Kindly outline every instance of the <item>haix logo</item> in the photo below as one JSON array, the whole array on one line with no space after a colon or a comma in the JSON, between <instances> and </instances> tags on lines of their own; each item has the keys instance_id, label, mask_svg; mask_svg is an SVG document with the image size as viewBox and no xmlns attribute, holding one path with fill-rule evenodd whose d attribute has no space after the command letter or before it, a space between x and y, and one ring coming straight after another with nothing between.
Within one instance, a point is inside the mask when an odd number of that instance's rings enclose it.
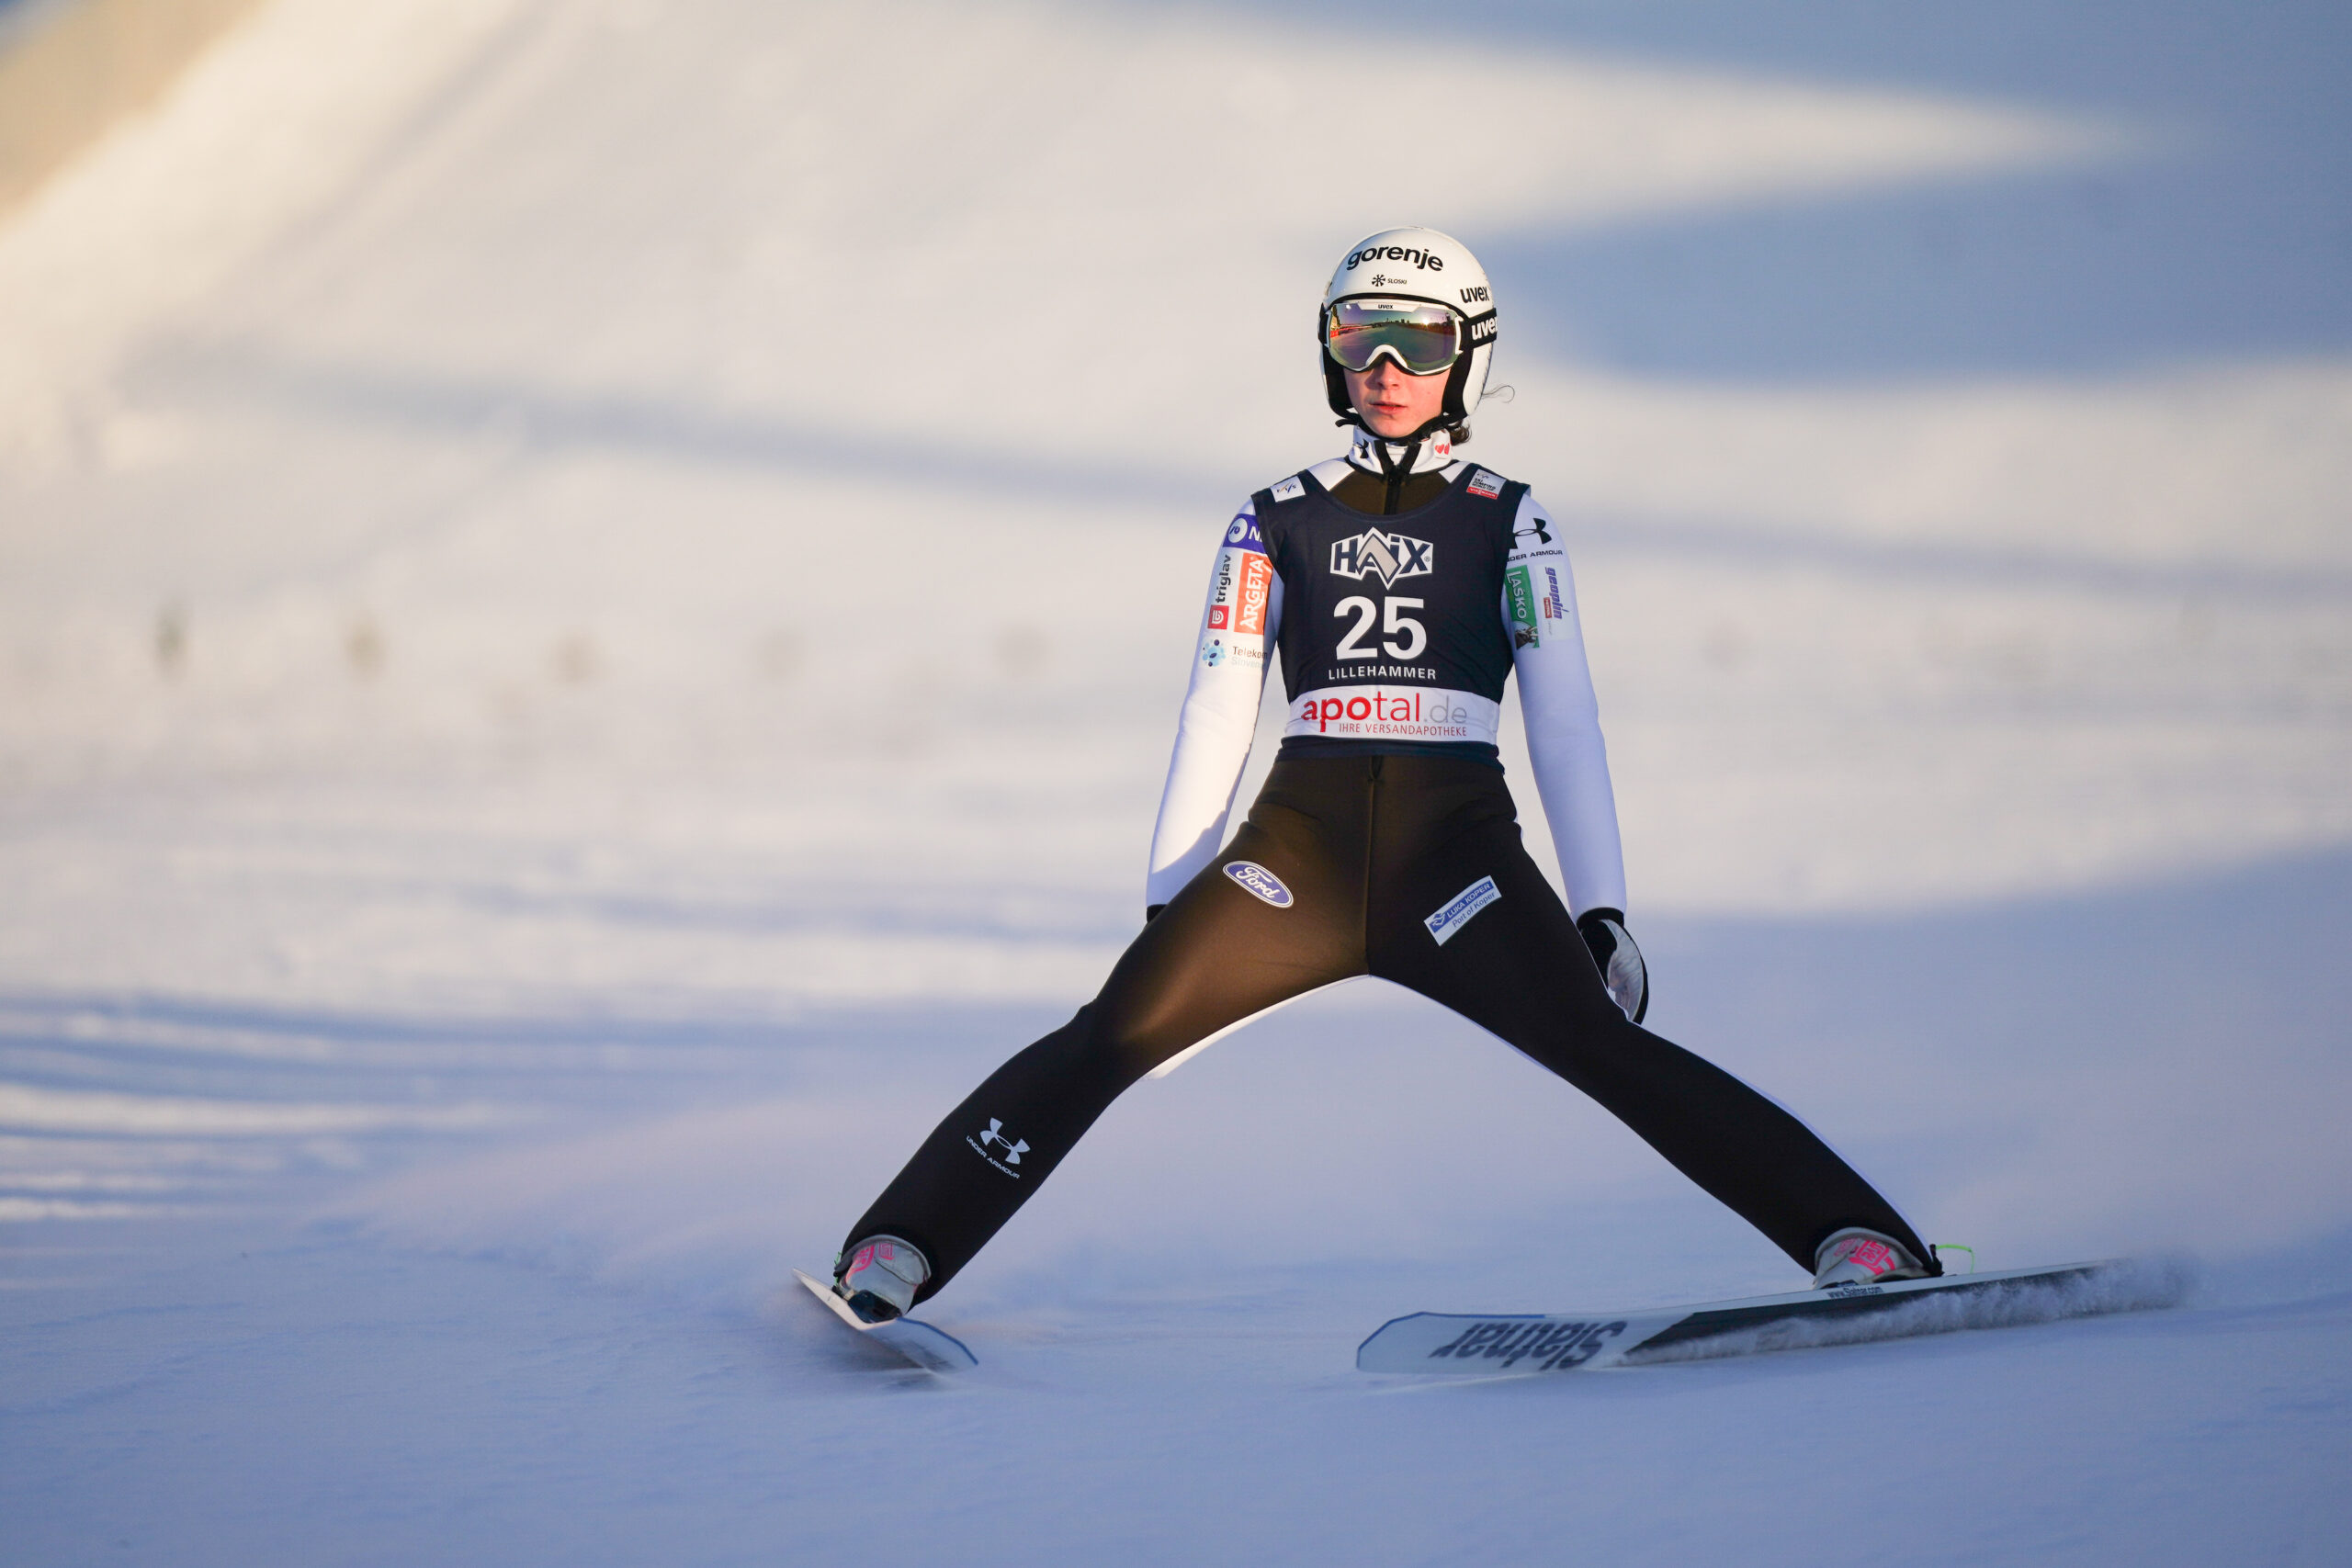
<instances>
[{"instance_id":1,"label":"haix logo","mask_svg":"<svg viewBox=\"0 0 2352 1568\"><path fill-rule=\"evenodd\" d=\"M991 1117L986 1129L976 1137L967 1135L967 1144L1002 1173L1019 1179L1020 1173L1009 1168L1020 1165L1022 1156L1031 1148L1025 1140L1015 1140L1003 1132L1001 1119ZM989 1147L991 1144L1001 1146L1004 1153L1001 1160L989 1154Z\"/></svg>"},{"instance_id":2,"label":"haix logo","mask_svg":"<svg viewBox=\"0 0 2352 1568\"><path fill-rule=\"evenodd\" d=\"M1433 572L1433 545L1430 542L1373 529L1349 538L1335 541L1331 547L1330 570L1333 574L1359 580L1376 574L1384 587L1392 587L1399 579L1430 574Z\"/></svg>"},{"instance_id":3,"label":"haix logo","mask_svg":"<svg viewBox=\"0 0 2352 1568\"><path fill-rule=\"evenodd\" d=\"M1371 246L1353 252L1346 258L1342 270L1353 271L1361 262L1383 260L1408 262L1431 271L1442 271L1444 264L1442 257L1420 249L1390 245L1386 246ZM1373 280L1377 287L1383 280L1376 277Z\"/></svg>"}]
</instances>

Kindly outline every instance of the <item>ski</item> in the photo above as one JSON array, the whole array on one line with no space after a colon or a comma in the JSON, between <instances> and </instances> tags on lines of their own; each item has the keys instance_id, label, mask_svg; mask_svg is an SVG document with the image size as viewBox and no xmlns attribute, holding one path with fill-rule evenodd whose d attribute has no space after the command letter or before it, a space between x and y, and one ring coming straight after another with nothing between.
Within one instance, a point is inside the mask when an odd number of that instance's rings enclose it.
<instances>
[{"instance_id":1,"label":"ski","mask_svg":"<svg viewBox=\"0 0 2352 1568\"><path fill-rule=\"evenodd\" d=\"M1356 1364L1361 1371L1406 1374L1521 1375L1704 1359L2015 1325L2175 1304L2185 1292L2186 1279L2177 1269L2112 1260L2055 1267L1846 1287L1702 1304L1611 1314L1488 1315L1419 1313L1389 1321L1359 1346Z\"/></svg>"},{"instance_id":2,"label":"ski","mask_svg":"<svg viewBox=\"0 0 2352 1568\"><path fill-rule=\"evenodd\" d=\"M876 1344L883 1345L916 1367L937 1373L951 1373L977 1367L977 1357L956 1338L932 1325L905 1316L879 1324L865 1324L827 1284L796 1269L793 1276L831 1312L839 1322Z\"/></svg>"}]
</instances>

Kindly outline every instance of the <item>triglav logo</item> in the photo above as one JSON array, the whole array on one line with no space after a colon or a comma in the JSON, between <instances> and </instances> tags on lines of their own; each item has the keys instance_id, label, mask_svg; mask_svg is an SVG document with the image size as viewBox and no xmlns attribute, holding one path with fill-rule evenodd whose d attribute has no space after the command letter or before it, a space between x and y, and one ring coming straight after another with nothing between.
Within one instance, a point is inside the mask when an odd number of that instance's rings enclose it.
<instances>
[{"instance_id":1,"label":"triglav logo","mask_svg":"<svg viewBox=\"0 0 2352 1568\"><path fill-rule=\"evenodd\" d=\"M1433 544L1374 529L1334 543L1331 547L1330 570L1333 574L1360 580L1375 574L1385 588L1402 578L1430 574L1433 570Z\"/></svg>"},{"instance_id":2,"label":"triglav logo","mask_svg":"<svg viewBox=\"0 0 2352 1568\"><path fill-rule=\"evenodd\" d=\"M967 1135L967 1145L986 1157L991 1166L1007 1175L1018 1179L1020 1173L1008 1168L1021 1164L1021 1156L1031 1148L1025 1140L1016 1141L1002 1132L1001 1118L989 1119L988 1128L976 1137ZM990 1143L1000 1145L1004 1152L1001 1161L989 1154L988 1146Z\"/></svg>"}]
</instances>

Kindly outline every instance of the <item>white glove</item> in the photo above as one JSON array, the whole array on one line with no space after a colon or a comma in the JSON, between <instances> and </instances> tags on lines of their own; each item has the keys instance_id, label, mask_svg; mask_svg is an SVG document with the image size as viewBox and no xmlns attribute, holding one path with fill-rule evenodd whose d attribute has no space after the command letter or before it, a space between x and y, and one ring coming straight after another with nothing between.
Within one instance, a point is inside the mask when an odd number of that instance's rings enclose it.
<instances>
[{"instance_id":1,"label":"white glove","mask_svg":"<svg viewBox=\"0 0 2352 1568\"><path fill-rule=\"evenodd\" d=\"M1622 912L1609 908L1598 908L1588 911L1576 921L1611 998L1633 1022L1639 1023L1645 1016L1649 997L1645 965L1641 953L1623 924Z\"/></svg>"}]
</instances>

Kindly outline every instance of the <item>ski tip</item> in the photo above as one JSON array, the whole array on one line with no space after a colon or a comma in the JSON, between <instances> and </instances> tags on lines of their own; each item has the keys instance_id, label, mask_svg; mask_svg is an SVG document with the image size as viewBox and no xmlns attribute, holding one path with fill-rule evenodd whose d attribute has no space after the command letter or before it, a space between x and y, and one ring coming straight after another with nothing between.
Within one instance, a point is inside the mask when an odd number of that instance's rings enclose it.
<instances>
[{"instance_id":1,"label":"ski tip","mask_svg":"<svg viewBox=\"0 0 2352 1568\"><path fill-rule=\"evenodd\" d=\"M958 1339L933 1325L906 1316L878 1324L868 1324L858 1318L826 1282L795 1268L794 1278L824 1305L837 1321L874 1344L883 1345L917 1367L940 1374L967 1371L979 1365L977 1356Z\"/></svg>"}]
</instances>

